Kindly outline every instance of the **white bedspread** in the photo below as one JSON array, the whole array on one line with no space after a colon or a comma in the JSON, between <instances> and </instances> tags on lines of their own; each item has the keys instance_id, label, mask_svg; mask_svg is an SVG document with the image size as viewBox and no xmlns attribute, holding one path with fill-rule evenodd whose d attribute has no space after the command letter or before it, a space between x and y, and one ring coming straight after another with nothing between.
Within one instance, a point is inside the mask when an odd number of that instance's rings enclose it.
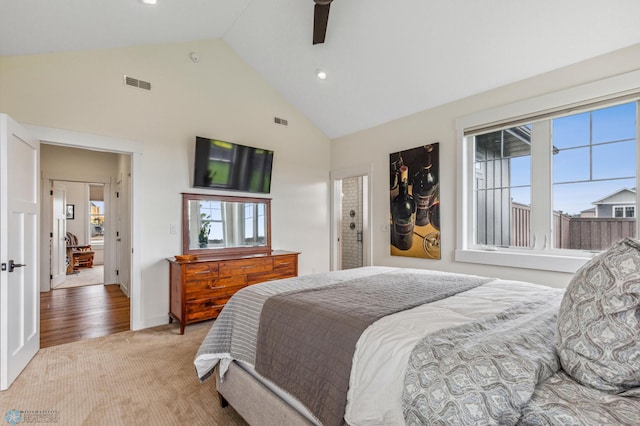
<instances>
[{"instance_id":1,"label":"white bedspread","mask_svg":"<svg viewBox=\"0 0 640 426\"><path fill-rule=\"evenodd\" d=\"M378 425L399 425L404 423L401 401L405 371L409 357L413 348L418 341L428 334L443 328L461 325L488 315L495 314L535 294L559 290L539 285L517 281L495 280L478 288L426 305L385 317L368 327L362 335L357 345L352 368L345 419L351 426Z\"/></svg>"}]
</instances>

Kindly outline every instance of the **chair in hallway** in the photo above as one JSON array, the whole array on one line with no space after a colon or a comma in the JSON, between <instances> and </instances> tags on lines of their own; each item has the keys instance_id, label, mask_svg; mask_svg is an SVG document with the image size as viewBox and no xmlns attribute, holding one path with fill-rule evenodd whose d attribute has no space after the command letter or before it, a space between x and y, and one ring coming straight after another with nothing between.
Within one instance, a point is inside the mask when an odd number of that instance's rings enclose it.
<instances>
[{"instance_id":1,"label":"chair in hallway","mask_svg":"<svg viewBox=\"0 0 640 426\"><path fill-rule=\"evenodd\" d=\"M79 245L77 237L73 234L68 232L66 233L67 255L68 262L67 267L67 274L72 273L82 267L93 268L94 254L91 245Z\"/></svg>"}]
</instances>

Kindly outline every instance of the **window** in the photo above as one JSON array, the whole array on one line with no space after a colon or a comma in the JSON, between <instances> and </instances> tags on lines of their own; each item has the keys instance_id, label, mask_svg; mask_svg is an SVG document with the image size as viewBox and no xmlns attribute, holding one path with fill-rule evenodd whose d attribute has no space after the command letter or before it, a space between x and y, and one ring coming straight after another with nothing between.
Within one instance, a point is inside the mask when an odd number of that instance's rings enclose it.
<instances>
[{"instance_id":1,"label":"window","mask_svg":"<svg viewBox=\"0 0 640 426\"><path fill-rule=\"evenodd\" d=\"M266 205L259 203L246 203L244 210L244 243L247 245L251 245L264 244L266 241L265 223Z\"/></svg>"},{"instance_id":2,"label":"window","mask_svg":"<svg viewBox=\"0 0 640 426\"><path fill-rule=\"evenodd\" d=\"M635 220L624 222L620 218L634 218L636 199L635 189L636 175L636 125L637 103L631 102L558 118L552 120L552 139L555 149L552 157L553 169L553 248L598 251L606 249L613 243L625 237L635 237ZM582 213L595 206L597 217L583 217ZM618 203L625 202L631 205L610 207L612 202Z\"/></svg>"},{"instance_id":3,"label":"window","mask_svg":"<svg viewBox=\"0 0 640 426\"><path fill-rule=\"evenodd\" d=\"M530 248L534 246L536 235L543 234L532 228L534 214L551 216L552 238L546 235L543 248L568 249L597 251L605 249L621 238L635 236L635 223L628 223L620 228L620 218L634 218L636 198L635 190L627 189L636 185L636 101L618 105L470 136L474 148L475 245L485 246ZM541 175L532 183L532 162L542 163L549 157L552 173L551 186L548 176ZM552 195L551 211L546 211L546 206L532 203L532 192ZM595 203L598 217L582 217L580 213L591 208ZM609 199L618 202L624 200L632 205L610 207ZM532 145L537 145L537 156L532 158Z\"/></svg>"},{"instance_id":4,"label":"window","mask_svg":"<svg viewBox=\"0 0 640 426\"><path fill-rule=\"evenodd\" d=\"M475 136L475 169L474 182L476 221L476 243L480 245L529 247L530 243L530 229L529 222L531 198L531 136L530 125L525 125Z\"/></svg>"},{"instance_id":5,"label":"window","mask_svg":"<svg viewBox=\"0 0 640 426\"><path fill-rule=\"evenodd\" d=\"M198 237L200 247L217 246L223 246L226 239L226 236L224 224L224 213L222 207L223 202L217 201L200 202L199 210L200 218L200 229Z\"/></svg>"},{"instance_id":6,"label":"window","mask_svg":"<svg viewBox=\"0 0 640 426\"><path fill-rule=\"evenodd\" d=\"M635 206L614 206L613 208L614 218L635 218Z\"/></svg>"},{"instance_id":7,"label":"window","mask_svg":"<svg viewBox=\"0 0 640 426\"><path fill-rule=\"evenodd\" d=\"M466 170L460 183L459 216L464 219L458 226L458 247L455 260L526 268L573 272L595 253L603 250L624 237L636 237L637 176L638 92L605 99L604 87L593 84L461 118L457 123L462 145L462 167ZM640 72L611 79L638 87ZM596 99L591 105L579 105L582 99ZM557 104L557 99L567 99L568 108Z\"/></svg>"},{"instance_id":8,"label":"window","mask_svg":"<svg viewBox=\"0 0 640 426\"><path fill-rule=\"evenodd\" d=\"M91 244L98 246L104 244L105 213L104 190L104 185L91 184L89 187L89 223Z\"/></svg>"}]
</instances>

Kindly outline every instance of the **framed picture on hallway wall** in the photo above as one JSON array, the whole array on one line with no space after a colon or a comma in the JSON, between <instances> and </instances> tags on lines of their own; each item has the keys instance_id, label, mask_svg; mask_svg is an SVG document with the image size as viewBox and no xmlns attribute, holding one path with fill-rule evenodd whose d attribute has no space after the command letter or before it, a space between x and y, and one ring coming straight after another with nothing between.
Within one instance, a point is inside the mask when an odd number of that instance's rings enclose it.
<instances>
[{"instance_id":1,"label":"framed picture on hallway wall","mask_svg":"<svg viewBox=\"0 0 640 426\"><path fill-rule=\"evenodd\" d=\"M439 184L439 143L434 143L390 154L390 254L396 256L415 257L433 259L440 259L440 207Z\"/></svg>"},{"instance_id":2,"label":"framed picture on hallway wall","mask_svg":"<svg viewBox=\"0 0 640 426\"><path fill-rule=\"evenodd\" d=\"M73 220L75 217L74 213L75 207L75 205L73 204L67 204L66 207L66 219L69 220Z\"/></svg>"}]
</instances>

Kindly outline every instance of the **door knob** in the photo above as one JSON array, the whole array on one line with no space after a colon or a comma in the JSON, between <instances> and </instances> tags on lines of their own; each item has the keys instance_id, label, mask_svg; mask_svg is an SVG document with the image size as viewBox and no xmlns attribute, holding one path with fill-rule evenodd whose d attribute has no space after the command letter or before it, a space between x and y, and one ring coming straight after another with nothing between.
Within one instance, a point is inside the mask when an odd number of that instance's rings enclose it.
<instances>
[{"instance_id":1,"label":"door knob","mask_svg":"<svg viewBox=\"0 0 640 426\"><path fill-rule=\"evenodd\" d=\"M17 264L13 261L15 260L9 260L9 265L8 272L13 272L15 268L28 266L25 264Z\"/></svg>"}]
</instances>

